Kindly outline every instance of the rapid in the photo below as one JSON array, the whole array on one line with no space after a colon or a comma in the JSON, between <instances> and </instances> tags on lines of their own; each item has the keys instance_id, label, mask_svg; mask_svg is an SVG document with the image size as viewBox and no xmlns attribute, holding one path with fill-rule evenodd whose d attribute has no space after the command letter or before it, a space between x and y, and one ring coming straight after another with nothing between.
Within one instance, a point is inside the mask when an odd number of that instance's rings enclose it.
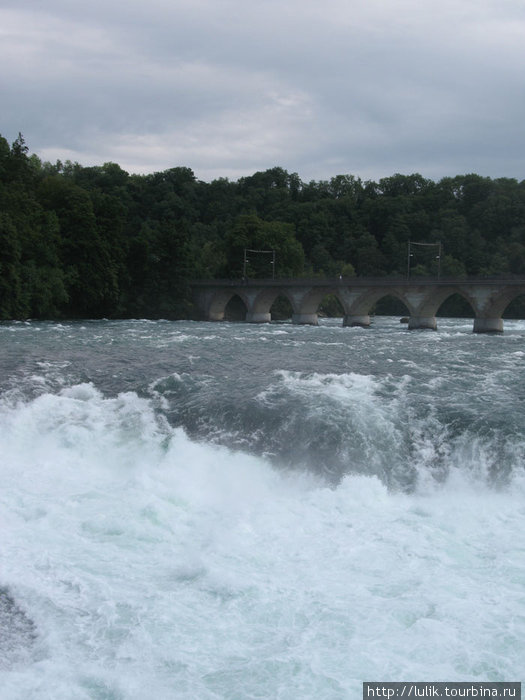
<instances>
[{"instance_id":1,"label":"rapid","mask_svg":"<svg viewBox=\"0 0 525 700\"><path fill-rule=\"evenodd\" d=\"M520 681L525 665L525 321L506 321L504 335L474 335L471 319L439 319L439 331L407 331L397 318L377 317L370 329L342 328L336 319L322 319L319 326L152 321L22 322L0 324L0 698L4 700L132 700L286 698L328 700L361 698L362 681Z\"/></svg>"}]
</instances>

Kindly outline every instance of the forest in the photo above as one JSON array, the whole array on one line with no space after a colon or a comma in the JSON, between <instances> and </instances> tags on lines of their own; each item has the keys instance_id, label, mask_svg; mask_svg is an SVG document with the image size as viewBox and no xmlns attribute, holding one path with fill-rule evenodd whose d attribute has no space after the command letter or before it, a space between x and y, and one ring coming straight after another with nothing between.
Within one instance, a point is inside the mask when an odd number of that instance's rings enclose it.
<instances>
[{"instance_id":1,"label":"forest","mask_svg":"<svg viewBox=\"0 0 525 700\"><path fill-rule=\"evenodd\" d=\"M49 163L30 153L22 134L11 144L0 135L0 319L161 318L195 318L188 283L196 278L272 277L272 256L257 253L244 260L244 249L275 250L275 277L406 276L408 243L442 243L440 261L433 246L412 246L411 276L436 276L439 261L441 277L492 276L525 276L525 181L468 174L446 177L437 182L416 175L395 174L375 182L348 175L337 175L328 180L303 182L298 175L277 167L232 181L224 177L208 183L197 180L190 167L177 167L147 175L129 174L114 162L88 167L70 161Z\"/></svg>"}]
</instances>

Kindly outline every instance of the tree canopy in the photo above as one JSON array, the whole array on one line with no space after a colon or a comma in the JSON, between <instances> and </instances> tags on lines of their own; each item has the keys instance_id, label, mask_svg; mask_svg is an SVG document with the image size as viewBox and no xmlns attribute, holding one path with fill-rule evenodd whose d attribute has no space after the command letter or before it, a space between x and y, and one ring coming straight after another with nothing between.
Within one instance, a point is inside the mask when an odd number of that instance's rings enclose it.
<instances>
[{"instance_id":1,"label":"tree canopy","mask_svg":"<svg viewBox=\"0 0 525 700\"><path fill-rule=\"evenodd\" d=\"M442 276L499 275L525 275L525 182L507 178L492 179L474 174L458 175L435 182L418 175L395 174L373 183L350 175L336 175L328 181L302 182L298 175L277 167L232 181L222 177L210 183L199 181L188 167L176 167L150 175L130 175L114 162L88 168L72 162L45 163L30 153L21 134L11 145L0 135L0 319L45 318L152 317L183 318L192 317L189 279L204 278L272 277L272 256L254 254L244 265L244 249L275 250L275 276L403 276L406 272L408 242L442 243L443 253L440 263ZM413 247L411 275L435 275L437 266L434 247Z\"/></svg>"}]
</instances>

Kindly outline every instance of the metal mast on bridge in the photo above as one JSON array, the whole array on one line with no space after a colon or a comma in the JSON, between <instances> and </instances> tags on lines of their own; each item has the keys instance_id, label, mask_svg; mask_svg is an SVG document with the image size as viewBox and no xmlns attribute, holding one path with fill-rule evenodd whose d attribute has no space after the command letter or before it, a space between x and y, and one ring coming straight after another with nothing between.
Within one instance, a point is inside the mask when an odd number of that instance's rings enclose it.
<instances>
[{"instance_id":1,"label":"metal mast on bridge","mask_svg":"<svg viewBox=\"0 0 525 700\"><path fill-rule=\"evenodd\" d=\"M246 253L257 254L271 254L273 259L269 262L272 267L272 279L275 279L275 250L264 250L250 249L244 248L243 269L243 279L246 279L246 267L249 260Z\"/></svg>"},{"instance_id":2,"label":"metal mast on bridge","mask_svg":"<svg viewBox=\"0 0 525 700\"><path fill-rule=\"evenodd\" d=\"M411 247L415 246L430 247L438 247L438 253L436 257L438 261L438 268L437 275L438 281L440 278L440 270L441 262L442 246L441 241L434 243L420 243L408 241L408 249L407 272L407 280L410 279L411 257L413 257L413 253L411 251Z\"/></svg>"}]
</instances>

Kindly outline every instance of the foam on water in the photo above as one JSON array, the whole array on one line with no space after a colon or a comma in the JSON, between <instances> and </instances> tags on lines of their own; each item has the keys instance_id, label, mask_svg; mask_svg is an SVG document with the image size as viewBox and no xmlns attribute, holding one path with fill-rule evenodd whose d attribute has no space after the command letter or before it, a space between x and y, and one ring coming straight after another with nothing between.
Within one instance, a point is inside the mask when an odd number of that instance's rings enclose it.
<instances>
[{"instance_id":1,"label":"foam on water","mask_svg":"<svg viewBox=\"0 0 525 700\"><path fill-rule=\"evenodd\" d=\"M363 680L519 680L525 664L525 517L523 469L514 468L506 485L495 488L473 474L491 450L486 441L448 444L450 468L446 480L421 480L410 495L391 489L376 477L349 473L335 486L307 471L279 469L261 457L193 441L155 414L152 402L130 391L109 399L88 382L41 395L27 402L1 404L0 583L12 598L8 668L0 666L1 700L103 698L358 698ZM277 376L282 389L324 395L334 409L360 396L378 431L398 431L395 409L381 404L377 393L390 391L388 381L355 374L305 376L285 372ZM432 462L423 445L410 456L414 469ZM16 618L31 620L31 634L15 634ZM517 465L523 458L522 443L508 445ZM390 459L406 459L406 453L393 450Z\"/></svg>"}]
</instances>

